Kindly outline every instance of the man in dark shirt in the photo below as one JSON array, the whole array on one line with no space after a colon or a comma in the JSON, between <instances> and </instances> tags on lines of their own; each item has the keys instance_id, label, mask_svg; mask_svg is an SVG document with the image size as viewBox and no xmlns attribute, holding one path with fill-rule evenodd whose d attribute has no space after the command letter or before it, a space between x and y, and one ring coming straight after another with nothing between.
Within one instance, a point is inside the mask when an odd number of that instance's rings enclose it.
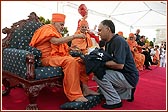
<instances>
[{"instance_id":1,"label":"man in dark shirt","mask_svg":"<svg viewBox=\"0 0 168 112\"><path fill-rule=\"evenodd\" d=\"M150 55L151 50L148 48L149 47L145 45L145 36L141 36L140 39L140 41L136 43L140 46L141 46L142 50L142 54L146 55L145 56L145 60L144 65L145 65L145 69L149 70L153 70L150 68L150 64L153 65L155 64L153 63Z\"/></svg>"},{"instance_id":2,"label":"man in dark shirt","mask_svg":"<svg viewBox=\"0 0 168 112\"><path fill-rule=\"evenodd\" d=\"M103 78L104 79L100 80L96 77L94 77L99 86L100 90L104 96L106 100L106 103L101 106L104 108L112 109L114 108L118 108L122 106L121 98L122 99L127 99L127 101L133 101L134 99L134 92L139 79L139 74L135 64L134 61L133 57L128 44L127 43L122 37L116 34L115 33L115 27L112 21L110 20L103 20L99 25L98 30L98 34L102 40L106 42L105 47L105 51L110 54L113 58L113 60L107 61L105 64L106 69L107 67L106 73L103 77Z\"/></svg>"},{"instance_id":3,"label":"man in dark shirt","mask_svg":"<svg viewBox=\"0 0 168 112\"><path fill-rule=\"evenodd\" d=\"M139 41L136 43L139 45L143 48L146 48L144 47L145 45L145 36L141 36Z\"/></svg>"},{"instance_id":4,"label":"man in dark shirt","mask_svg":"<svg viewBox=\"0 0 168 112\"><path fill-rule=\"evenodd\" d=\"M140 29L137 29L135 34L136 36L136 42L139 42L140 41L140 37L139 32L140 34Z\"/></svg>"}]
</instances>

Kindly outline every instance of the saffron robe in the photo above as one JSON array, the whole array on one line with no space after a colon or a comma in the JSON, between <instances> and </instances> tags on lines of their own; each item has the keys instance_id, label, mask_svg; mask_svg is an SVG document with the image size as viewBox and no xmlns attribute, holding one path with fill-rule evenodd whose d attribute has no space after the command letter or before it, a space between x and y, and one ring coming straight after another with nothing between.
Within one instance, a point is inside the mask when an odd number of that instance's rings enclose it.
<instances>
[{"instance_id":1,"label":"saffron robe","mask_svg":"<svg viewBox=\"0 0 168 112\"><path fill-rule=\"evenodd\" d=\"M145 62L145 56L138 51L138 45L136 41L134 40L127 39L127 41L131 51L132 51L133 56L136 66L137 69L139 70L143 70L144 60Z\"/></svg>"},{"instance_id":2,"label":"saffron robe","mask_svg":"<svg viewBox=\"0 0 168 112\"><path fill-rule=\"evenodd\" d=\"M158 50L158 49L155 50L156 52L153 57L153 63L154 63L158 66L160 66L160 54Z\"/></svg>"},{"instance_id":3,"label":"saffron robe","mask_svg":"<svg viewBox=\"0 0 168 112\"><path fill-rule=\"evenodd\" d=\"M76 39L72 40L71 46L73 47L74 46L78 47L82 52L82 53L86 54L88 51L87 52L88 48L94 47L93 46L92 41L90 36L87 32L86 35L85 33L86 37L85 39ZM78 30L74 33L77 34L81 34L80 30Z\"/></svg>"},{"instance_id":4,"label":"saffron robe","mask_svg":"<svg viewBox=\"0 0 168 112\"><path fill-rule=\"evenodd\" d=\"M88 80L88 76L86 74L85 70L85 66L78 61L80 59L76 58L73 58L73 57L69 55L69 48L67 44L66 43L57 45L51 43L50 40L53 37L59 38L63 38L61 34L58 32L57 31L53 25L49 24L45 25L44 25L37 30L35 32L29 45L38 49L42 52L42 58L41 56L42 65L45 66L60 66L63 68L64 76L63 83L64 91L67 97L70 101L73 101L78 98L82 96L83 96L82 91L80 85L80 81L86 84Z\"/></svg>"}]
</instances>

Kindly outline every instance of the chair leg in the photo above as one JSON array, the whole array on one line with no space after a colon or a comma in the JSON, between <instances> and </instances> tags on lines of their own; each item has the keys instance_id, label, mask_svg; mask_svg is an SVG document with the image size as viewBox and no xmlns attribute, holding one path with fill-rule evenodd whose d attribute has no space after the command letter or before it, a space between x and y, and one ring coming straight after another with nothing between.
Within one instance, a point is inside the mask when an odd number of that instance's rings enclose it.
<instances>
[{"instance_id":1,"label":"chair leg","mask_svg":"<svg viewBox=\"0 0 168 112\"><path fill-rule=\"evenodd\" d=\"M28 106L27 104L26 110L38 110L38 108L37 104L29 104Z\"/></svg>"},{"instance_id":2,"label":"chair leg","mask_svg":"<svg viewBox=\"0 0 168 112\"><path fill-rule=\"evenodd\" d=\"M10 83L5 77L2 81L3 86L5 87L3 91L2 90L2 95L5 96L7 96L10 92L11 88L10 87Z\"/></svg>"},{"instance_id":3,"label":"chair leg","mask_svg":"<svg viewBox=\"0 0 168 112\"><path fill-rule=\"evenodd\" d=\"M39 93L44 86L40 85L33 85L35 86L31 86L26 89L25 88L26 92L27 96L28 94L29 102L30 103L26 108L26 110L38 110L38 106L36 102L37 100L37 96L38 98Z\"/></svg>"}]
</instances>

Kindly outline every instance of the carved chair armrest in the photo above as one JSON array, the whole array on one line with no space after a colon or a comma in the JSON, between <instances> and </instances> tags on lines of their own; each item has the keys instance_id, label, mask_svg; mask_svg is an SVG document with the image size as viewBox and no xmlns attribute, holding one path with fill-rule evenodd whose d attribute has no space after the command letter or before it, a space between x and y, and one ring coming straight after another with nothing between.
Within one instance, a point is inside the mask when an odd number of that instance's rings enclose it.
<instances>
[{"instance_id":1,"label":"carved chair armrest","mask_svg":"<svg viewBox=\"0 0 168 112\"><path fill-rule=\"evenodd\" d=\"M13 48L6 48L3 50L2 57L2 69L6 71L8 71L17 75L22 78L29 80L33 80L35 79L34 68L35 70L34 63L34 55L28 51L24 50L17 49Z\"/></svg>"}]
</instances>

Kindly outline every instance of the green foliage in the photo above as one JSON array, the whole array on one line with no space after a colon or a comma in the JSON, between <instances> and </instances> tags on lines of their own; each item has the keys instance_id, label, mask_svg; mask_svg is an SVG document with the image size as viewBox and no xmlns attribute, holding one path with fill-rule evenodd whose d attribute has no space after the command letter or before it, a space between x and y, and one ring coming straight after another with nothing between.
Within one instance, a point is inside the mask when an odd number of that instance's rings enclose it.
<instances>
[{"instance_id":1,"label":"green foliage","mask_svg":"<svg viewBox=\"0 0 168 112\"><path fill-rule=\"evenodd\" d=\"M148 42L150 43L150 46L154 46L154 45L153 41Z\"/></svg>"},{"instance_id":2,"label":"green foliage","mask_svg":"<svg viewBox=\"0 0 168 112\"><path fill-rule=\"evenodd\" d=\"M41 23L46 24L50 24L52 22L48 19L43 18L45 17L40 16L39 19Z\"/></svg>"},{"instance_id":3,"label":"green foliage","mask_svg":"<svg viewBox=\"0 0 168 112\"><path fill-rule=\"evenodd\" d=\"M67 27L64 27L63 31L61 33L64 38L65 34L69 35L68 34L68 32L69 32Z\"/></svg>"},{"instance_id":4,"label":"green foliage","mask_svg":"<svg viewBox=\"0 0 168 112\"><path fill-rule=\"evenodd\" d=\"M147 37L145 39L145 43L149 43L149 41Z\"/></svg>"},{"instance_id":5,"label":"green foliage","mask_svg":"<svg viewBox=\"0 0 168 112\"><path fill-rule=\"evenodd\" d=\"M145 40L145 43L148 43L148 45L153 46L154 46L154 45L153 41L149 41L147 37Z\"/></svg>"},{"instance_id":6,"label":"green foliage","mask_svg":"<svg viewBox=\"0 0 168 112\"><path fill-rule=\"evenodd\" d=\"M48 18L45 22L45 24L50 24L51 22Z\"/></svg>"}]
</instances>

